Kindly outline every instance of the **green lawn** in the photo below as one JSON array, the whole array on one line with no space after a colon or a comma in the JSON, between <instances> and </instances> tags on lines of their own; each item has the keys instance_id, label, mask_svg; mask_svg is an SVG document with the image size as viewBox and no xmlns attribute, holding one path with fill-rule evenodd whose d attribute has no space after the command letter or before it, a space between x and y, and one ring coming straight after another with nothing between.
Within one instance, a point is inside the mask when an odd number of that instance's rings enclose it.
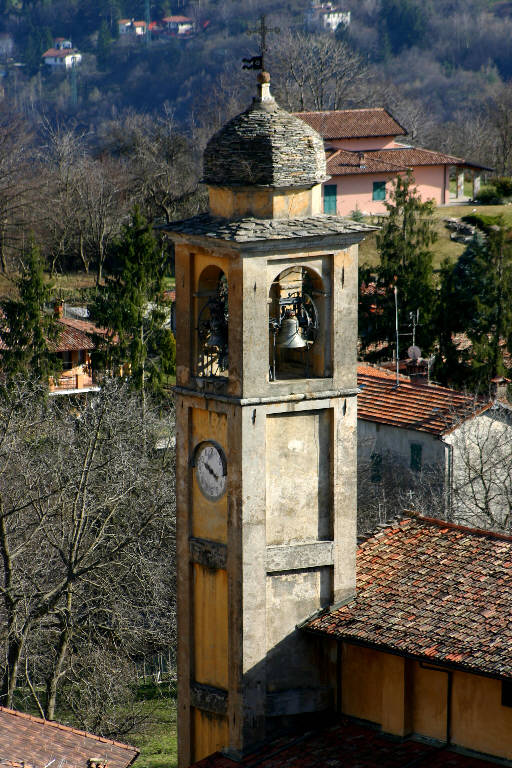
<instances>
[{"instance_id":1,"label":"green lawn","mask_svg":"<svg viewBox=\"0 0 512 768\"><path fill-rule=\"evenodd\" d=\"M434 269L438 268L446 257L455 261L465 248L464 244L454 242L450 240L450 232L443 223L443 219L454 217L458 218L471 214L475 206L478 213L491 216L502 215L508 225L512 228L512 205L487 206L460 205L438 208L434 212L435 226L438 236L437 240L433 247L434 257ZM371 233L359 246L359 263L375 267L378 263L378 258L375 233Z\"/></svg>"},{"instance_id":2,"label":"green lawn","mask_svg":"<svg viewBox=\"0 0 512 768\"><path fill-rule=\"evenodd\" d=\"M132 732L125 740L142 750L133 768L177 768L177 738L176 715L176 703L174 699L166 698L158 701L151 701L147 703L148 718L141 730Z\"/></svg>"}]
</instances>

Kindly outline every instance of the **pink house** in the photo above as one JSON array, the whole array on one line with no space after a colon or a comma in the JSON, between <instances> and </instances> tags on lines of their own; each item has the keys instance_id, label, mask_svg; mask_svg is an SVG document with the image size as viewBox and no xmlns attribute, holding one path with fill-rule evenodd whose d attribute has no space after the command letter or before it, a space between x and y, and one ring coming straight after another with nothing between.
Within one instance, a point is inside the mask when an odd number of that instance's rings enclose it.
<instances>
[{"instance_id":1,"label":"pink house","mask_svg":"<svg viewBox=\"0 0 512 768\"><path fill-rule=\"evenodd\" d=\"M408 133L385 108L369 108L348 110L297 113L297 115L323 136L327 155L327 171L331 178L324 186L324 212L347 216L356 209L369 214L381 214L386 212L384 203L389 192L391 180L410 169L413 173L418 190L424 200L433 199L438 206L464 199L464 175L466 170L471 173L473 184L473 196L479 191L481 171L490 169L457 157L409 145L399 138ZM456 172L457 190L455 197L451 196L449 187L451 168Z\"/></svg>"}]
</instances>

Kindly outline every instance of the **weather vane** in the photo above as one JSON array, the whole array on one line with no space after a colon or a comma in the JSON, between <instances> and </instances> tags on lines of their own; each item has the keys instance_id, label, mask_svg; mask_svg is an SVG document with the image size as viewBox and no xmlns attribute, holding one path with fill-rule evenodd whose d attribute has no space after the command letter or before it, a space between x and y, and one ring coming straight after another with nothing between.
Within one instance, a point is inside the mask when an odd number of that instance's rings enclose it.
<instances>
[{"instance_id":1,"label":"weather vane","mask_svg":"<svg viewBox=\"0 0 512 768\"><path fill-rule=\"evenodd\" d=\"M252 70L265 70L265 56L268 50L267 43L267 36L269 32L273 32L277 33L281 30L277 28L271 29L267 26L266 17L263 13L260 18L259 28L247 30L247 35L260 35L260 54L250 58L243 58L243 69Z\"/></svg>"}]
</instances>

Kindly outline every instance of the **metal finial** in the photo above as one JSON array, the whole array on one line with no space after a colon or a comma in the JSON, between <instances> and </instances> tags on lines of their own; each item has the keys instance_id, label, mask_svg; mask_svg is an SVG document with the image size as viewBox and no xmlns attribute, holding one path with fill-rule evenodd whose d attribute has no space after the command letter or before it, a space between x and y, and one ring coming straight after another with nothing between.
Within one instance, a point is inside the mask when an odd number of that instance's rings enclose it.
<instances>
[{"instance_id":1,"label":"metal finial","mask_svg":"<svg viewBox=\"0 0 512 768\"><path fill-rule=\"evenodd\" d=\"M280 28L268 28L266 21L266 15L262 14L260 18L260 23L257 28L247 30L247 34L252 35L259 35L260 39L260 51L259 55L249 58L243 58L243 69L258 70L265 71L265 57L268 50L267 41L267 36L269 32L280 33Z\"/></svg>"}]
</instances>

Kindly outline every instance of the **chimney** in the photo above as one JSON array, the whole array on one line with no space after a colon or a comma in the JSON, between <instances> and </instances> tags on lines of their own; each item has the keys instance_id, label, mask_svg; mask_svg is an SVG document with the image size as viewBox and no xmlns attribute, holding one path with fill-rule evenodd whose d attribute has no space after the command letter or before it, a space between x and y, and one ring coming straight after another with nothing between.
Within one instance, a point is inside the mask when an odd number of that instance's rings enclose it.
<instances>
[{"instance_id":1,"label":"chimney","mask_svg":"<svg viewBox=\"0 0 512 768\"><path fill-rule=\"evenodd\" d=\"M498 400L506 402L508 401L507 394L507 390L508 386L511 381L510 379L503 377L496 377L491 380L490 385L490 392L492 400Z\"/></svg>"},{"instance_id":2,"label":"chimney","mask_svg":"<svg viewBox=\"0 0 512 768\"><path fill-rule=\"evenodd\" d=\"M364 162L365 158L365 154L364 151L359 151L358 154L359 166L362 170L363 169L366 167Z\"/></svg>"},{"instance_id":3,"label":"chimney","mask_svg":"<svg viewBox=\"0 0 512 768\"><path fill-rule=\"evenodd\" d=\"M62 301L58 301L54 303L54 316L57 318L62 318L64 315L64 304Z\"/></svg>"},{"instance_id":4,"label":"chimney","mask_svg":"<svg viewBox=\"0 0 512 768\"><path fill-rule=\"evenodd\" d=\"M406 363L406 370L407 374L410 378L412 384L416 386L424 386L428 385L428 360L420 358L418 359L409 359Z\"/></svg>"}]
</instances>

